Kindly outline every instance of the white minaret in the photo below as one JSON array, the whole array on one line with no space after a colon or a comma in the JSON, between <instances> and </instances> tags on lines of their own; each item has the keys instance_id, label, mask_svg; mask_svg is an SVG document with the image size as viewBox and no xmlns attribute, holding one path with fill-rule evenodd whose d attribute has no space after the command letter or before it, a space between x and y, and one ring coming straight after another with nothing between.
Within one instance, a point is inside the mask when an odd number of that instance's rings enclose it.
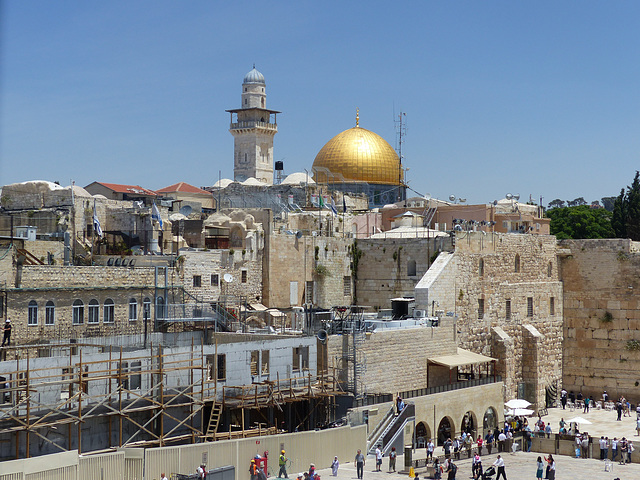
<instances>
[{"instance_id":1,"label":"white minaret","mask_svg":"<svg viewBox=\"0 0 640 480\"><path fill-rule=\"evenodd\" d=\"M264 76L256 70L254 65L253 69L245 75L242 86L241 109L227 110L231 115L231 122L229 130L234 137L234 180L243 181L250 177L254 177L260 181L269 185L273 184L273 144L274 136L277 132L277 126L276 115L281 112L266 109L266 97Z\"/></svg>"}]
</instances>

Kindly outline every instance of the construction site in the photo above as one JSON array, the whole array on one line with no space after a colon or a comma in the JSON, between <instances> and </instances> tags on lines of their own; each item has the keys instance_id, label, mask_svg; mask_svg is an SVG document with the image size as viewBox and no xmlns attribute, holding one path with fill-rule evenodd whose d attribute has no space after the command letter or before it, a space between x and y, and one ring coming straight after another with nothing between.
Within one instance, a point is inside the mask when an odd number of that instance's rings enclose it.
<instances>
[{"instance_id":1,"label":"construction site","mask_svg":"<svg viewBox=\"0 0 640 480\"><path fill-rule=\"evenodd\" d=\"M146 348L136 344L137 337L96 338L94 343L47 344L4 348L4 361L0 362L0 442L1 460L25 458L75 449L80 453L123 447L158 447L308 430L329 425L337 419L337 397L345 395L334 371L322 361L319 369L317 359L327 354L318 349L319 341L314 337L211 333L209 342L205 342L204 331L169 335L171 343L159 333L153 334Z\"/></svg>"}]
</instances>

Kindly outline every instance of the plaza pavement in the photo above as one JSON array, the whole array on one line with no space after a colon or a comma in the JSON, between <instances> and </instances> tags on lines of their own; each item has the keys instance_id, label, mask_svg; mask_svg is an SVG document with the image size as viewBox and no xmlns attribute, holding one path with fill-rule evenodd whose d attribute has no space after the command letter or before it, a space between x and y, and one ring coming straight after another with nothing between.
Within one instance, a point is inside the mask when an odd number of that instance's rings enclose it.
<instances>
[{"instance_id":1,"label":"plaza pavement","mask_svg":"<svg viewBox=\"0 0 640 480\"><path fill-rule=\"evenodd\" d=\"M568 420L574 416L580 416L592 422L592 425L581 425L581 431L589 433L593 437L625 437L633 441L636 448L640 448L640 437L636 436L636 416L634 411L631 417L622 417L622 421L618 422L616 411L592 410L588 414L582 411L557 408L551 408L543 418L546 423L551 422L553 433L558 433L560 418ZM616 478L623 480L640 480L640 464L619 465L617 461L613 463L613 471L604 472L604 462L597 459L577 459L573 457L556 455L556 479L589 480L593 479L612 480ZM507 453L503 455L507 478L511 480L529 479L535 480L537 457L544 455L536 452L516 452L515 454ZM383 458L383 472L375 472L375 458L368 455L364 471L364 480L393 480L402 477L407 477L407 473L390 473L386 471L388 467L388 458ZM336 480L357 480L353 459L356 452L353 452L335 452L339 457L341 464ZM455 462L458 467L457 480L471 478L471 459L463 459ZM495 461L497 454L494 449L494 454L482 456L482 462L485 469ZM318 472L324 480L333 479L330 468L322 469L317 464ZM424 458L425 454L424 448L414 452L413 459ZM404 463L404 456L398 455L397 467L402 470ZM417 473L424 479L424 469L418 469ZM538 417L530 417L530 424L536 421ZM436 454L442 454L441 447L437 447ZM291 472L290 477L293 478L298 472ZM448 478L444 473L443 478Z\"/></svg>"}]
</instances>

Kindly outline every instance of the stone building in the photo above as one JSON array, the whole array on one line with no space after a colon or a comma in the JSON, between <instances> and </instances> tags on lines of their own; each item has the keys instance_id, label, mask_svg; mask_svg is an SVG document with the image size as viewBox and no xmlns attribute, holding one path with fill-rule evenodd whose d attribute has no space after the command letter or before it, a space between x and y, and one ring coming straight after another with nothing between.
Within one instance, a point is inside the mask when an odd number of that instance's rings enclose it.
<instances>
[{"instance_id":1,"label":"stone building","mask_svg":"<svg viewBox=\"0 0 640 480\"><path fill-rule=\"evenodd\" d=\"M555 237L542 235L488 234L481 232L461 232L456 235L455 251L442 253L416 287L416 307L437 311L457 317L458 345L463 348L498 358L498 372L503 376L506 397L526 398L540 408L544 406L548 396L554 398L561 377L562 359L563 292L559 274Z\"/></svg>"},{"instance_id":2,"label":"stone building","mask_svg":"<svg viewBox=\"0 0 640 480\"><path fill-rule=\"evenodd\" d=\"M586 396L592 395L597 401L605 389L613 400L623 395L632 402L637 402L640 378L640 301L636 292L640 289L640 243L625 239L599 239L595 240L564 240L560 242L561 276L564 288L563 387L569 391L581 392Z\"/></svg>"}]
</instances>

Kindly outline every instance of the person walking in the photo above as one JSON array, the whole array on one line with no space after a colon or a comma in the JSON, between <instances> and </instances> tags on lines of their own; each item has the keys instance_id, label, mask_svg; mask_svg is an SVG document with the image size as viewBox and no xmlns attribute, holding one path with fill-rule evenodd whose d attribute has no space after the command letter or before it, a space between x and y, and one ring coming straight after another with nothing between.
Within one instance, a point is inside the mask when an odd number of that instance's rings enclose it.
<instances>
[{"instance_id":1,"label":"person walking","mask_svg":"<svg viewBox=\"0 0 640 480\"><path fill-rule=\"evenodd\" d=\"M640 434L640 416L637 420L636 425L636 432L637 430L636 436L639 436Z\"/></svg>"},{"instance_id":2,"label":"person walking","mask_svg":"<svg viewBox=\"0 0 640 480\"><path fill-rule=\"evenodd\" d=\"M363 476L363 471L365 463L365 458L360 449L358 449L355 458L356 467L357 471L357 478L362 480Z\"/></svg>"},{"instance_id":3,"label":"person walking","mask_svg":"<svg viewBox=\"0 0 640 480\"><path fill-rule=\"evenodd\" d=\"M548 457L544 457L547 463L547 479L550 480L555 480L555 461L551 453Z\"/></svg>"},{"instance_id":4,"label":"person walking","mask_svg":"<svg viewBox=\"0 0 640 480\"><path fill-rule=\"evenodd\" d=\"M5 347L5 342L7 343L7 347L11 345L11 337L12 325L10 319L6 319L3 331L3 339L1 347Z\"/></svg>"},{"instance_id":5,"label":"person walking","mask_svg":"<svg viewBox=\"0 0 640 480\"><path fill-rule=\"evenodd\" d=\"M497 455L497 459L496 460L493 464L493 466L497 467L497 473L496 480L500 479L501 474L504 479L504 480L508 480L507 479L505 471L505 465L504 461L501 456L502 455Z\"/></svg>"},{"instance_id":6,"label":"person walking","mask_svg":"<svg viewBox=\"0 0 640 480\"><path fill-rule=\"evenodd\" d=\"M396 461L397 455L396 448L394 447L393 446L389 455L389 472L393 471L394 473L396 470Z\"/></svg>"},{"instance_id":7,"label":"person walking","mask_svg":"<svg viewBox=\"0 0 640 480\"><path fill-rule=\"evenodd\" d=\"M539 456L538 456L536 465L537 465L536 475L536 479L542 479L543 477L544 463L542 462L542 458Z\"/></svg>"},{"instance_id":8,"label":"person walking","mask_svg":"<svg viewBox=\"0 0 640 480\"><path fill-rule=\"evenodd\" d=\"M621 421L622 411L622 404L621 400L619 400L616 402L617 420L617 421Z\"/></svg>"},{"instance_id":9,"label":"person walking","mask_svg":"<svg viewBox=\"0 0 640 480\"><path fill-rule=\"evenodd\" d=\"M448 480L455 480L457 471L457 467L453 461L452 459L449 463L447 470L448 474Z\"/></svg>"},{"instance_id":10,"label":"person walking","mask_svg":"<svg viewBox=\"0 0 640 480\"><path fill-rule=\"evenodd\" d=\"M374 471L381 472L382 460L383 455L379 445L378 445L375 452L376 458L376 470Z\"/></svg>"},{"instance_id":11,"label":"person walking","mask_svg":"<svg viewBox=\"0 0 640 480\"><path fill-rule=\"evenodd\" d=\"M472 473L473 479L478 480L482 478L483 471L481 458L479 454L477 452L473 459L472 464Z\"/></svg>"},{"instance_id":12,"label":"person walking","mask_svg":"<svg viewBox=\"0 0 640 480\"><path fill-rule=\"evenodd\" d=\"M251 459L250 464L249 472L250 474L250 480L257 480L258 474L258 470L256 464L255 459Z\"/></svg>"},{"instance_id":13,"label":"person walking","mask_svg":"<svg viewBox=\"0 0 640 480\"><path fill-rule=\"evenodd\" d=\"M337 476L339 465L339 461L337 456L334 456L334 459L331 465L332 472L332 476Z\"/></svg>"},{"instance_id":14,"label":"person walking","mask_svg":"<svg viewBox=\"0 0 640 480\"><path fill-rule=\"evenodd\" d=\"M281 454L280 454L278 462L279 462L279 469L278 478L288 478L287 472L286 469L286 465L287 459L285 455L285 450L281 450Z\"/></svg>"},{"instance_id":15,"label":"person walking","mask_svg":"<svg viewBox=\"0 0 640 480\"><path fill-rule=\"evenodd\" d=\"M433 463L434 471L434 479L438 480L442 478L441 477L442 472L441 467L439 463L439 459L436 457Z\"/></svg>"},{"instance_id":16,"label":"person walking","mask_svg":"<svg viewBox=\"0 0 640 480\"><path fill-rule=\"evenodd\" d=\"M434 443L433 442L430 438L426 446L427 454L427 459L428 461L430 457L432 461L433 459L433 455L435 447Z\"/></svg>"},{"instance_id":17,"label":"person walking","mask_svg":"<svg viewBox=\"0 0 640 480\"><path fill-rule=\"evenodd\" d=\"M451 438L447 438L443 445L443 449L445 457L446 458L448 459L449 458L451 453L451 449L452 443Z\"/></svg>"},{"instance_id":18,"label":"person walking","mask_svg":"<svg viewBox=\"0 0 640 480\"><path fill-rule=\"evenodd\" d=\"M621 456L620 465L625 465L628 461L628 445L627 441L625 437L623 437L620 442L619 448L620 450Z\"/></svg>"},{"instance_id":19,"label":"person walking","mask_svg":"<svg viewBox=\"0 0 640 480\"><path fill-rule=\"evenodd\" d=\"M489 431L485 437L485 443L487 450L488 454L491 455L493 445L494 441L494 437L493 432Z\"/></svg>"},{"instance_id":20,"label":"person walking","mask_svg":"<svg viewBox=\"0 0 640 480\"><path fill-rule=\"evenodd\" d=\"M567 401L567 391L563 388L562 387L561 394L561 401L563 411L566 407Z\"/></svg>"}]
</instances>

